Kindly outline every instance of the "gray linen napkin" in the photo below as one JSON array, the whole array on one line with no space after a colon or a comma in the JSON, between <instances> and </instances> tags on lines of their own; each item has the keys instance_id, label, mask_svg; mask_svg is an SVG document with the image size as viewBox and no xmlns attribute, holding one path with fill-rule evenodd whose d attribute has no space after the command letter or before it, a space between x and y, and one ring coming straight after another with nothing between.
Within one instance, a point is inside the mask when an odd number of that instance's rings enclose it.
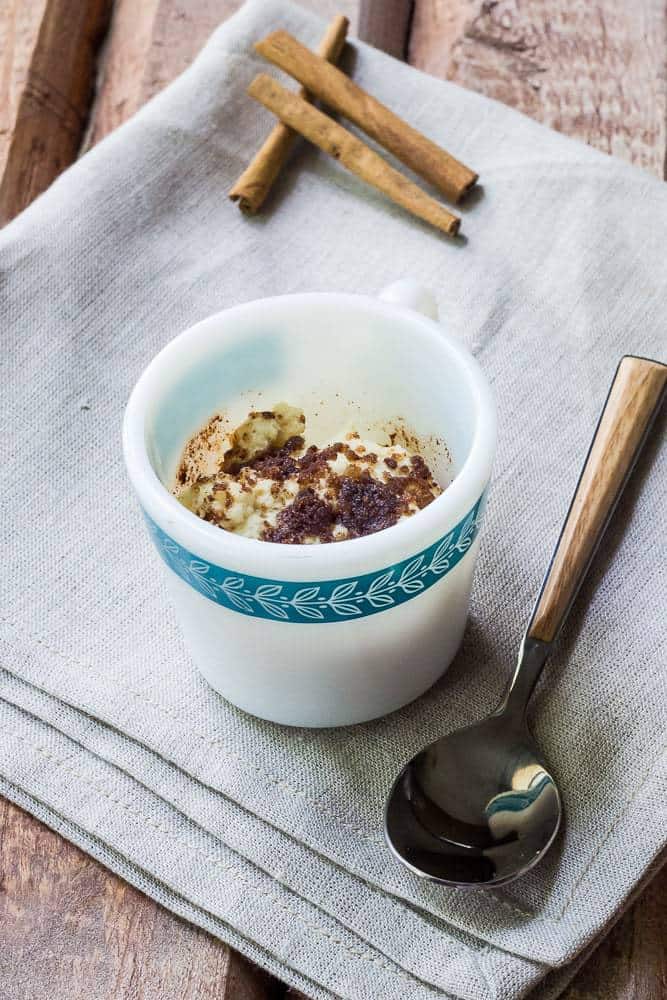
<instances>
[{"instance_id":1,"label":"gray linen napkin","mask_svg":"<svg viewBox=\"0 0 667 1000\"><path fill-rule=\"evenodd\" d=\"M585 954L655 864L664 841L665 634L664 567L665 455L655 434L599 556L592 578L533 703L534 729L562 788L568 820L557 847L531 875L501 891L457 892L422 883L391 860L381 836L382 801L396 769L425 741L488 712L500 695L618 357L624 352L655 356L665 349L667 190L650 177L541 127L507 108L424 75L360 45L354 47L354 78L482 173L484 196L464 214L468 244L459 247L377 197L320 154L303 147L262 216L246 220L226 199L226 191L271 125L270 117L244 95L246 84L262 66L251 41L280 25L312 45L323 30L318 19L289 4L252 2L217 32L191 70L82 160L0 235L3 349L1 499L4 571L1 577L0 790L161 902L216 934L314 997L399 1000L509 998L560 988L577 956ZM259 296L307 290L373 291L406 274L435 289L444 322L470 345L494 385L500 416L499 450L474 592L471 622L460 654L442 682L412 706L383 720L345 730L291 731L248 717L214 694L191 666L165 600L162 577L122 471L119 436L123 408L132 385L153 354L180 330L220 308Z\"/></svg>"}]
</instances>

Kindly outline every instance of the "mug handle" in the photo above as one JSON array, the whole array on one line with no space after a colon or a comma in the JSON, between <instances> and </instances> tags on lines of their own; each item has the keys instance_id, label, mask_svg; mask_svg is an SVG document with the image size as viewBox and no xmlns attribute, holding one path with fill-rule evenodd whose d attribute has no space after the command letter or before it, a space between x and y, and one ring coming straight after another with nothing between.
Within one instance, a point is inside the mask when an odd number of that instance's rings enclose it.
<instances>
[{"instance_id":1,"label":"mug handle","mask_svg":"<svg viewBox=\"0 0 667 1000\"><path fill-rule=\"evenodd\" d=\"M405 278L392 283L384 288L378 296L380 300L418 312L435 321L439 318L437 304L433 293L413 279Z\"/></svg>"}]
</instances>

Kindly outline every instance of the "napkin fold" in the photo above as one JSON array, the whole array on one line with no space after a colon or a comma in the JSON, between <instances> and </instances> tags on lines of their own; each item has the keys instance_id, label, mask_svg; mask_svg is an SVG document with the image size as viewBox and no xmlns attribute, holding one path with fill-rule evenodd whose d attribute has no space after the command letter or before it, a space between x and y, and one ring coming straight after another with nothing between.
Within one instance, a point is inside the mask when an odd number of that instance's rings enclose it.
<instances>
[{"instance_id":1,"label":"napkin fold","mask_svg":"<svg viewBox=\"0 0 667 1000\"><path fill-rule=\"evenodd\" d=\"M500 697L618 359L624 353L665 354L667 192L661 183L489 100L421 74L357 42L347 58L359 83L481 173L483 195L463 213L464 244L453 243L395 208L316 151L301 146L261 216L244 219L225 195L271 125L271 117L244 94L262 64L251 42L280 26L312 46L323 31L319 19L290 4L254 0L217 31L193 66L135 117L72 167L0 235L3 351L0 622L0 790L160 902L215 934L312 997L358 1000L480 1000L555 995L659 861L665 838L666 728L664 566L667 477L659 427L651 439L532 705L533 729L563 792L567 823L557 845L531 874L499 891L460 892L423 883L391 860L381 834L382 803L395 772L423 743L489 712ZM492 383L499 409L499 448L466 638L447 676L420 700L387 718L345 730L290 730L246 716L215 694L192 667L165 599L162 576L121 467L120 428L125 400L145 364L179 331L217 310L255 297L308 290L375 292L401 276L415 276L438 295L443 323L471 347Z\"/></svg>"}]
</instances>

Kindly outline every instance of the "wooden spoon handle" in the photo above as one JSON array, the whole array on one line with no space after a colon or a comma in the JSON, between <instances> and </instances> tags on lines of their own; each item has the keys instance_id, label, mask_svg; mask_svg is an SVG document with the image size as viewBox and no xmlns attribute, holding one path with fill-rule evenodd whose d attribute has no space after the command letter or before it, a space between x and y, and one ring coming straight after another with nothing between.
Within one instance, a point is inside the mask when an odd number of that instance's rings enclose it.
<instances>
[{"instance_id":1,"label":"wooden spoon handle","mask_svg":"<svg viewBox=\"0 0 667 1000\"><path fill-rule=\"evenodd\" d=\"M550 643L555 639L571 607L598 545L641 449L653 419L659 410L667 381L667 366L658 362L633 356L624 356L618 366L550 565L528 627L527 637Z\"/></svg>"}]
</instances>

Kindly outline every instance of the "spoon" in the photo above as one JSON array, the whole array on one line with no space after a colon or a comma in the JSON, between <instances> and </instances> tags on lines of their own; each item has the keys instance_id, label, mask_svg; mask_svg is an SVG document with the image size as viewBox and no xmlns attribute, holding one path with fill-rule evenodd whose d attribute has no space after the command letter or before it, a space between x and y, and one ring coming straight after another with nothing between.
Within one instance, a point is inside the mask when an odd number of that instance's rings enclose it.
<instances>
[{"instance_id":1,"label":"spoon","mask_svg":"<svg viewBox=\"0 0 667 1000\"><path fill-rule=\"evenodd\" d=\"M443 737L420 752L402 769L389 794L385 815L385 835L392 853L415 874L448 886L489 886L505 884L530 870L541 859L555 839L561 821L562 807L558 788L528 730L526 720L527 704L547 658L566 618L662 402L667 376L667 365L634 356L624 356L618 366L564 524L519 650L517 667L500 706L487 719Z\"/></svg>"}]
</instances>

